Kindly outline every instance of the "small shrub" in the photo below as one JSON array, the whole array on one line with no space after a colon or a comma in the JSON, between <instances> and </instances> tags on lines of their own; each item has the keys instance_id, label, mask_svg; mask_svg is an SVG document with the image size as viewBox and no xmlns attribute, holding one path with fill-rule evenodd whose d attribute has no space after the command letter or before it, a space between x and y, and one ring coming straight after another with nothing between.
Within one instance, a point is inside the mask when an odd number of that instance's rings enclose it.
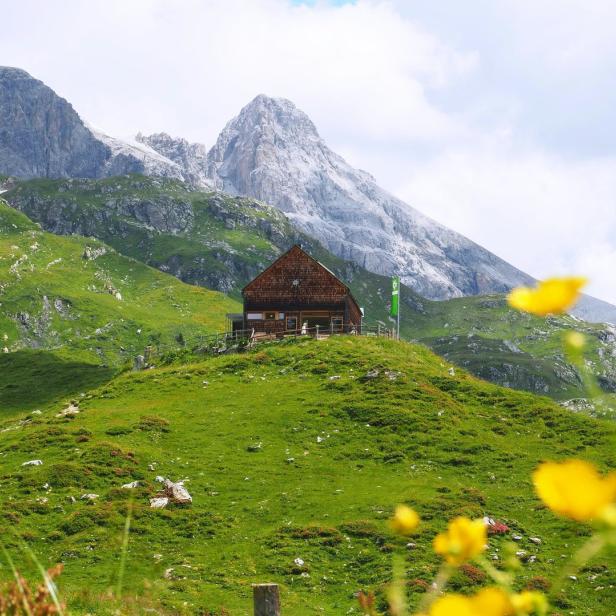
<instances>
[{"instance_id":1,"label":"small shrub","mask_svg":"<svg viewBox=\"0 0 616 616\"><path fill-rule=\"evenodd\" d=\"M139 422L135 425L136 429L143 431L152 432L163 432L165 433L170 431L169 425L169 421L161 417L151 415L153 416L142 416Z\"/></svg>"}]
</instances>

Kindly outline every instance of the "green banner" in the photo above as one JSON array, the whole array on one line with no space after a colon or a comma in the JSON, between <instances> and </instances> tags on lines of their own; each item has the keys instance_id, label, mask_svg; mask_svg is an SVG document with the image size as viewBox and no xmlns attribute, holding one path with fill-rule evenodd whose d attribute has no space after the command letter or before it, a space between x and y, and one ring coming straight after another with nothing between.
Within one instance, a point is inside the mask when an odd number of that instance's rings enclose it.
<instances>
[{"instance_id":1,"label":"green banner","mask_svg":"<svg viewBox=\"0 0 616 616\"><path fill-rule=\"evenodd\" d=\"M393 318L398 316L399 308L400 284L400 279L397 275L392 278L392 290L391 307L390 314Z\"/></svg>"}]
</instances>

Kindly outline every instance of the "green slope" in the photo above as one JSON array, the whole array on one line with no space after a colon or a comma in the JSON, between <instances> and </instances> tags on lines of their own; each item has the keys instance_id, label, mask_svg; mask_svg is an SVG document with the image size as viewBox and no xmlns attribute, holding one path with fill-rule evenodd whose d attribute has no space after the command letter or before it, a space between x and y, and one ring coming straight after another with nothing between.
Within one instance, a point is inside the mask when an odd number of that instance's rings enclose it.
<instances>
[{"instance_id":1,"label":"green slope","mask_svg":"<svg viewBox=\"0 0 616 616\"><path fill-rule=\"evenodd\" d=\"M312 239L294 229L281 212L257 201L220 194L195 191L177 181L137 176L125 176L98 180L34 180L9 184L12 188L4 195L10 203L55 233L94 236L108 243L121 253L173 274L186 282L224 291L239 300L241 288L274 259L294 243L299 243L349 284L365 311L368 323L379 321L389 324L387 309L390 292L390 280L334 256ZM561 336L572 328L584 328L590 336L588 360L605 391L616 391L616 330L600 325L581 324L572 318L537 319L508 309L502 297L468 298L439 302L425 300L406 287L402 288L402 336L419 341L478 376L503 385L545 394L560 400L586 396L579 374L563 357Z\"/></svg>"},{"instance_id":2,"label":"green slope","mask_svg":"<svg viewBox=\"0 0 616 616\"><path fill-rule=\"evenodd\" d=\"M522 538L517 548L537 558L524 565L523 581L549 573L584 540L585 529L552 516L531 493L530 474L540 460L577 456L593 460L603 468L615 466L616 425L565 412L548 399L508 390L477 380L460 371L451 377L448 364L421 347L382 339L344 337L265 345L255 352L124 375L85 396L76 417L55 417L62 405L52 405L22 421L5 422L0 449L1 517L12 525L2 538L22 569L34 574L18 538L22 537L44 564L65 562L60 588L77 613L111 613L114 603L101 597L115 583L125 517L130 497L134 505L124 585L128 597L137 595L135 614L152 604L171 613L249 615L251 582L275 581L282 584L284 613L299 616L314 614L358 614L353 593L361 588L380 589L389 578L392 550L404 553L410 579L431 580L438 564L430 548L431 537L455 514L489 515L505 521ZM567 586L567 601L556 607L566 613L607 616L616 602L615 554L598 558L592 569ZM410 502L421 514L425 522L412 550L388 532L386 521L396 502ZM194 500L192 506L153 510L147 503L156 490L155 475L185 480ZM460 574L453 587L466 590L482 583ZM127 490L119 487L135 479L145 482L142 488ZM490 539L489 554L496 554L504 539ZM23 461L41 458L43 466L22 467ZM86 492L100 495L93 503L79 499ZM377 379L363 378L373 369L380 370ZM541 546L530 542L528 537L541 537ZM412 593L419 592L420 582L410 586Z\"/></svg>"},{"instance_id":3,"label":"green slope","mask_svg":"<svg viewBox=\"0 0 616 616\"><path fill-rule=\"evenodd\" d=\"M174 343L180 334L187 337L224 330L226 312L237 309L237 303L219 293L181 283L177 279L123 256L97 240L74 237L60 237L43 231L23 215L0 201L0 407L3 411L30 408L45 400L59 387L58 393L77 392L108 377L111 371L100 366L120 367L125 361L130 361L149 344Z\"/></svg>"}]
</instances>

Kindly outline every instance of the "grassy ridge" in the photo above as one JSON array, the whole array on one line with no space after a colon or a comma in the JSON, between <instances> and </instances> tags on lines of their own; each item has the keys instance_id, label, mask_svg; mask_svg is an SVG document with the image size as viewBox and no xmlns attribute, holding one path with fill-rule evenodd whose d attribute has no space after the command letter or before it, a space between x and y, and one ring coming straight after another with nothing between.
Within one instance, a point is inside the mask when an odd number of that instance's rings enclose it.
<instances>
[{"instance_id":1,"label":"grassy ridge","mask_svg":"<svg viewBox=\"0 0 616 616\"><path fill-rule=\"evenodd\" d=\"M52 350L68 359L101 364L117 365L126 359L130 360L148 344L173 340L180 335L218 332L225 328L225 312L237 309L237 303L219 293L183 284L176 279L119 254L98 240L75 237L63 237L43 232L26 217L0 201L0 346L12 351L28 347Z\"/></svg>"},{"instance_id":2,"label":"grassy ridge","mask_svg":"<svg viewBox=\"0 0 616 616\"><path fill-rule=\"evenodd\" d=\"M413 593L420 593L422 581L431 580L438 562L430 547L431 536L456 514L496 516L522 536L518 548L537 558L525 565L525 580L551 572L584 538L584 529L554 517L533 496L529 475L539 461L580 455L606 467L615 467L616 426L573 414L544 399L487 384L458 371L451 377L448 364L422 347L387 340L344 338L271 344L251 353L124 375L86 395L75 418L55 417L63 405L51 404L43 413L5 423L0 449L0 482L4 488L0 514L17 533L3 538L23 569L31 568L16 536L23 537L44 563L65 562L60 588L79 613L103 614L112 608L99 598L116 581L119 548L129 498L135 499L125 584L126 591L173 613L250 615L250 583L275 580L283 585L284 611L293 615L358 613L353 595L358 588L381 588L389 578L392 549L404 552ZM566 613L608 616L616 599L615 557L603 557L567 589L568 600L556 608ZM410 502L425 521L412 550L388 532L386 520L397 502ZM151 510L147 501L156 491L155 475L184 480L194 499L193 506ZM484 582L460 573L453 586L465 591ZM498 556L503 539L491 539L489 553ZM22 462L39 457L44 462L40 467L21 467ZM144 487L124 491L120 485L137 479ZM79 499L86 492L100 495L93 503ZM377 378L365 378L369 370L379 370ZM541 537L542 545L531 543L528 537Z\"/></svg>"}]
</instances>

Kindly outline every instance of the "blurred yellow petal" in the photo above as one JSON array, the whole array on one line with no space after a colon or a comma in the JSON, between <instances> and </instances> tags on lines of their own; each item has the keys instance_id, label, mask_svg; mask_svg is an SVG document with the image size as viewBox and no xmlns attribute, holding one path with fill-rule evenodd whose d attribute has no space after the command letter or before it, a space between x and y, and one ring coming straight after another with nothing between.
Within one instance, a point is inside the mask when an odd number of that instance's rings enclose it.
<instances>
[{"instance_id":1,"label":"blurred yellow petal","mask_svg":"<svg viewBox=\"0 0 616 616\"><path fill-rule=\"evenodd\" d=\"M561 463L549 462L543 463L533 474L533 481L538 495L549 508L556 513L580 522L590 521L603 517L611 506L616 502L616 473L611 473L604 477L600 475L596 467L590 463L580 460L569 460Z\"/></svg>"},{"instance_id":2,"label":"blurred yellow petal","mask_svg":"<svg viewBox=\"0 0 616 616\"><path fill-rule=\"evenodd\" d=\"M402 535L408 535L415 531L419 524L420 520L419 515L411 508L405 505L398 505L395 510L394 515L390 521L390 525L394 531Z\"/></svg>"},{"instance_id":3,"label":"blurred yellow petal","mask_svg":"<svg viewBox=\"0 0 616 616\"><path fill-rule=\"evenodd\" d=\"M581 332L575 331L570 331L565 336L565 343L568 349L572 351L581 351L585 348L586 344L586 337Z\"/></svg>"},{"instance_id":4,"label":"blurred yellow petal","mask_svg":"<svg viewBox=\"0 0 616 616\"><path fill-rule=\"evenodd\" d=\"M436 600L432 605L428 616L514 616L514 608L512 603L508 596L503 590L496 588L486 588L477 593L476 595L469 597L457 594L452 594L446 595Z\"/></svg>"},{"instance_id":5,"label":"blurred yellow petal","mask_svg":"<svg viewBox=\"0 0 616 616\"><path fill-rule=\"evenodd\" d=\"M540 316L545 316L549 314L560 314L573 307L579 298L581 290L587 283L587 279L580 277L567 277L565 278L554 278L539 282L535 288L519 287L512 290L508 296L508 304L514 308Z\"/></svg>"},{"instance_id":6,"label":"blurred yellow petal","mask_svg":"<svg viewBox=\"0 0 616 616\"><path fill-rule=\"evenodd\" d=\"M485 523L481 519L473 520L463 517L457 517L449 523L447 531L436 536L434 540L433 546L436 553L444 557L449 564L458 566L480 554L485 549L487 541L487 533Z\"/></svg>"},{"instance_id":7,"label":"blurred yellow petal","mask_svg":"<svg viewBox=\"0 0 616 616\"><path fill-rule=\"evenodd\" d=\"M512 616L514 612L514 608L510 598L504 591L498 588L487 588L478 592L475 596L471 598L472 605L476 616Z\"/></svg>"},{"instance_id":8,"label":"blurred yellow petal","mask_svg":"<svg viewBox=\"0 0 616 616\"><path fill-rule=\"evenodd\" d=\"M535 591L524 591L511 597L511 602L514 607L516 614L531 614L535 613L540 614L544 614L548 608L548 602L546 597L542 593Z\"/></svg>"},{"instance_id":9,"label":"blurred yellow petal","mask_svg":"<svg viewBox=\"0 0 616 616\"><path fill-rule=\"evenodd\" d=\"M430 616L477 616L474 610L470 599L461 595L452 594L450 595L446 595L436 600L432 605L430 611Z\"/></svg>"}]
</instances>

